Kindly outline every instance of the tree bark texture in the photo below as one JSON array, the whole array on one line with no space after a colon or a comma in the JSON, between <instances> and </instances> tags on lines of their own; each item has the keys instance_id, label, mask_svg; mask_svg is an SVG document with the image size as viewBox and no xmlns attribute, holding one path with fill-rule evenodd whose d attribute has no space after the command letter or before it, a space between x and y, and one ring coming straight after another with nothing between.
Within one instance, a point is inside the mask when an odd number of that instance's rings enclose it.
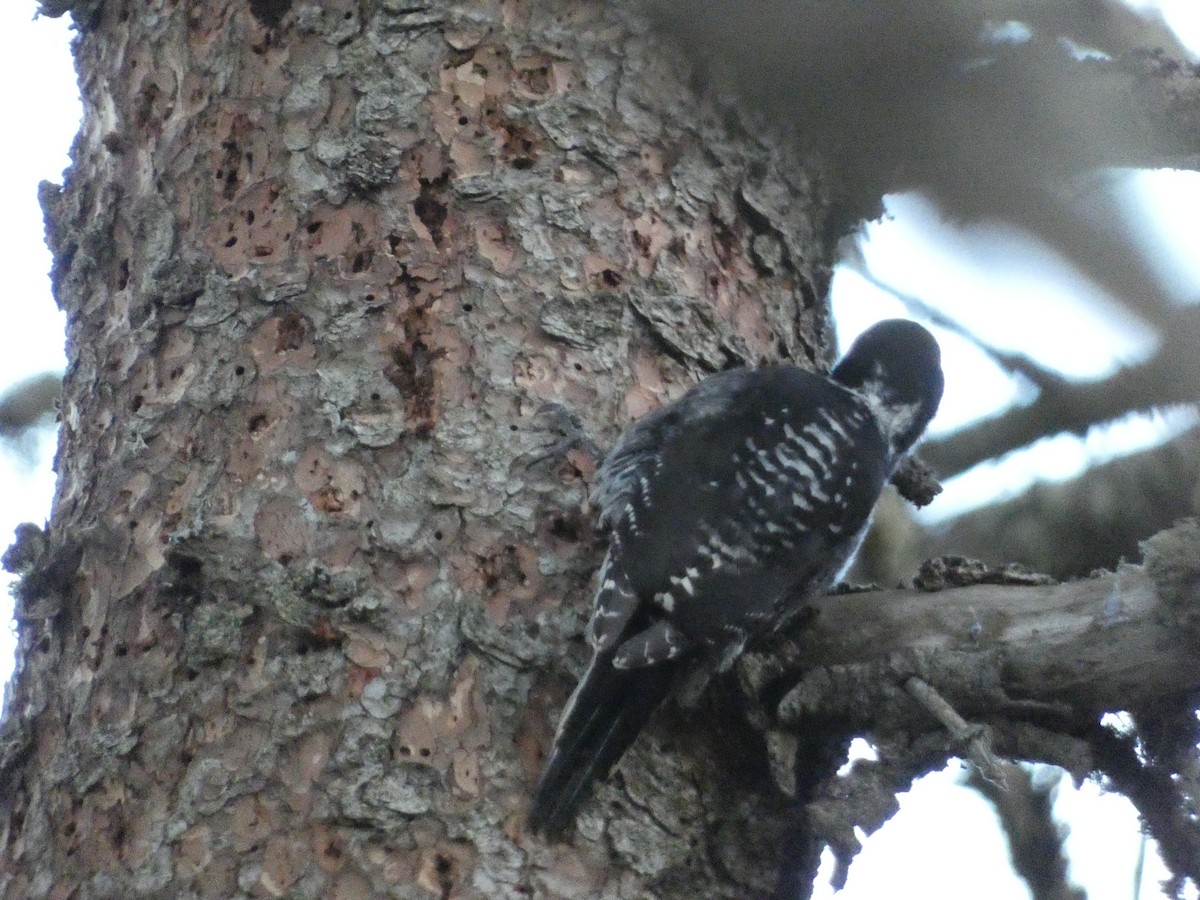
<instances>
[{"instance_id":1,"label":"tree bark texture","mask_svg":"<svg viewBox=\"0 0 1200 900\"><path fill-rule=\"evenodd\" d=\"M522 819L561 705L583 662L582 628L602 544L585 503L598 453L628 421L677 396L706 371L784 357L814 368L829 362L827 176L737 114L696 100L682 57L652 39L625 4L562 0L396 3L199 0L188 3L70 3L81 31L76 48L86 113L66 185L43 187L57 298L69 316L58 490L47 531L27 526L4 562L20 572L18 671L0 733L0 892L6 897L748 897L809 886L821 844L831 843L843 866L857 847L855 828L873 829L895 810L894 792L956 752L1053 760L1078 773L1100 768L1134 798L1177 873L1192 873L1200 842L1185 799L1194 796L1194 679L1178 677L1197 630L1195 569L1179 562L1171 578L1120 573L1113 583L1007 596L986 591L898 599L895 619L875 615L881 598L822 602L798 647L759 648L696 714L664 709L558 844L525 835ZM1153 764L1096 724L1104 708L1130 709ZM880 748L880 762L839 779L847 739L866 732ZM1198 559L1196 528L1181 532L1179 559Z\"/></svg>"},{"instance_id":2,"label":"tree bark texture","mask_svg":"<svg viewBox=\"0 0 1200 900\"><path fill-rule=\"evenodd\" d=\"M6 898L190 897L753 896L775 881L776 825L689 746L701 723L653 731L582 821L574 843L552 845L524 835L521 820L559 708L585 654L580 637L600 548L585 502L595 454L630 420L680 394L702 372L784 356L811 367L827 362L829 253L815 175L758 131L693 99L683 65L614 4L547 0L399 3L203 0L187 3L74 3L85 117L65 186L43 190L57 299L69 316L57 493L47 532L28 529L9 562L21 570L19 663L0 746L0 887Z\"/></svg>"}]
</instances>

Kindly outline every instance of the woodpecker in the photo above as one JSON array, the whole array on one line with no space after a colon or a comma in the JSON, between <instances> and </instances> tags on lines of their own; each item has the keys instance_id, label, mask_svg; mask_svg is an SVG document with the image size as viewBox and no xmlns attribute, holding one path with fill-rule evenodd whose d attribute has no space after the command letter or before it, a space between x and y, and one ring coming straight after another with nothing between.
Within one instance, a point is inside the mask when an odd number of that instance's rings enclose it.
<instances>
[{"instance_id":1,"label":"woodpecker","mask_svg":"<svg viewBox=\"0 0 1200 900\"><path fill-rule=\"evenodd\" d=\"M728 371L706 378L675 402L639 419L621 436L600 467L594 500L611 535L586 635L594 655L563 713L548 762L535 793L529 817L531 829L553 836L570 824L591 783L606 776L661 702L674 691L685 702L693 701L713 674L728 669L750 640L786 626L811 599L827 591L858 549L877 498L900 460L911 450L938 408L944 385L938 343L924 327L906 320L885 320L865 331L827 377L788 364Z\"/></svg>"}]
</instances>

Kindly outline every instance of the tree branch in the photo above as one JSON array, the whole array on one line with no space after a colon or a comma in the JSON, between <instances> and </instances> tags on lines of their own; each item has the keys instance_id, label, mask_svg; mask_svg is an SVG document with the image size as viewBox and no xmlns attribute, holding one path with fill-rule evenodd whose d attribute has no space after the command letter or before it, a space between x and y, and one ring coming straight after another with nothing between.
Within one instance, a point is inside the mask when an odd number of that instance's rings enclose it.
<instances>
[{"instance_id":1,"label":"tree branch","mask_svg":"<svg viewBox=\"0 0 1200 900\"><path fill-rule=\"evenodd\" d=\"M1037 778L1033 766L1002 762L1000 778L990 777L975 767L969 772L966 783L991 803L1001 821L1009 846L1013 867L1026 882L1035 900L1086 900L1086 893L1070 883L1067 860L1064 855L1064 840L1068 832L1066 828L1055 823L1052 806L1055 790L1059 781L1056 769L1050 782Z\"/></svg>"},{"instance_id":2,"label":"tree branch","mask_svg":"<svg viewBox=\"0 0 1200 900\"><path fill-rule=\"evenodd\" d=\"M1040 483L1014 499L978 510L928 530L915 552L918 559L946 550L994 563L1011 559L1061 578L1079 575L1101 567L1113 567L1121 558L1136 559L1140 540L1165 528L1180 518L1198 512L1196 486L1200 479L1200 428L1192 428L1164 445L1093 467L1082 477L1060 484Z\"/></svg>"},{"instance_id":3,"label":"tree branch","mask_svg":"<svg viewBox=\"0 0 1200 900\"><path fill-rule=\"evenodd\" d=\"M1065 431L1083 436L1092 426L1114 420L1126 414L1174 404L1191 403L1200 395L1200 371L1193 363L1200 351L1200 307L1194 306L1181 309L1164 331L1164 344L1156 354L1144 363L1122 369L1107 379L1089 382L1064 382L1043 390L1033 403L965 428L939 440L922 444L921 455L945 479L985 460L995 458L1047 436Z\"/></svg>"},{"instance_id":4,"label":"tree branch","mask_svg":"<svg viewBox=\"0 0 1200 900\"><path fill-rule=\"evenodd\" d=\"M857 766L848 780L824 770L803 806L813 842L831 845L843 870L858 844L845 838L853 827L877 828L889 786L939 767L950 755L965 756L980 768L982 777L1003 786L1012 779L1009 760L1034 760L1062 766L1079 779L1099 769L1119 784L1138 808L1151 833L1163 844L1176 879L1196 876L1188 853L1200 843L1200 830L1180 810L1190 809L1190 787L1181 787L1165 798L1163 785L1188 785L1196 768L1194 707L1200 680L1194 661L1200 630L1200 524L1187 520L1145 542L1146 564L1066 584L1003 583L1010 574L944 560L945 584L958 573L968 580L1001 580L927 593L901 590L832 595L813 601L811 619L789 640L744 656L737 669L744 690L759 701L767 724L772 776L784 791L798 783L807 762L796 753L794 774L787 774L788 734L801 735L835 724L839 734L867 734L880 750L880 761ZM1154 759L1140 762L1113 752L1112 734L1099 724L1102 712L1127 709L1150 722L1156 735ZM1029 856L1026 870L1045 896L1071 896L1052 859Z\"/></svg>"},{"instance_id":5,"label":"tree branch","mask_svg":"<svg viewBox=\"0 0 1200 900\"><path fill-rule=\"evenodd\" d=\"M999 680L987 685L1013 699L1034 700L1044 704L1069 703L1073 708L1097 711L1135 708L1168 692L1200 688L1200 670L1194 664L1194 640L1173 625L1174 616L1167 616L1155 583L1141 566L1124 566L1116 573L1063 584L1036 586L977 585L931 593L897 590L826 596L813 602L814 615L788 668L808 672L896 657L891 667L924 678L956 705L969 698L971 708L980 706L978 671L998 653L1003 657Z\"/></svg>"}]
</instances>

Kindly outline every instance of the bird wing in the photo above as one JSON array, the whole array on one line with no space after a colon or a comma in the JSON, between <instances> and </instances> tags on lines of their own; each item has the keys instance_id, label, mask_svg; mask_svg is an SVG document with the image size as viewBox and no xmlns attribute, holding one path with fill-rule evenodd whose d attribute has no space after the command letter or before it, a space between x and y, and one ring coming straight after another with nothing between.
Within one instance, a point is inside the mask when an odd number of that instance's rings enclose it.
<instances>
[{"instance_id":1,"label":"bird wing","mask_svg":"<svg viewBox=\"0 0 1200 900\"><path fill-rule=\"evenodd\" d=\"M613 527L612 545L601 578L590 636L596 648L627 644L616 665L648 665L677 656L697 640L712 644L744 637L778 615L781 597L800 588L825 589L857 545L853 538L865 525L887 472L887 450L870 414L855 395L825 378L790 367L771 367L754 371L738 370L712 377L671 406L643 418L628 431L602 465L598 496L604 520Z\"/></svg>"}]
</instances>

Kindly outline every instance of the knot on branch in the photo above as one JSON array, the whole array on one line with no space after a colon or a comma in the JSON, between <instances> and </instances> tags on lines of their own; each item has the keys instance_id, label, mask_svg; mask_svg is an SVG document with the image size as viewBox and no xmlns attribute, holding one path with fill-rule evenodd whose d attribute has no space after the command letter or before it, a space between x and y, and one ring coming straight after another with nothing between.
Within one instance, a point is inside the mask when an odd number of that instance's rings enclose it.
<instances>
[{"instance_id":1,"label":"knot on branch","mask_svg":"<svg viewBox=\"0 0 1200 900\"><path fill-rule=\"evenodd\" d=\"M1177 614L1181 624L1195 631L1200 631L1200 523L1194 517L1180 520L1174 527L1158 533L1141 544L1146 571L1154 582L1165 606Z\"/></svg>"}]
</instances>

